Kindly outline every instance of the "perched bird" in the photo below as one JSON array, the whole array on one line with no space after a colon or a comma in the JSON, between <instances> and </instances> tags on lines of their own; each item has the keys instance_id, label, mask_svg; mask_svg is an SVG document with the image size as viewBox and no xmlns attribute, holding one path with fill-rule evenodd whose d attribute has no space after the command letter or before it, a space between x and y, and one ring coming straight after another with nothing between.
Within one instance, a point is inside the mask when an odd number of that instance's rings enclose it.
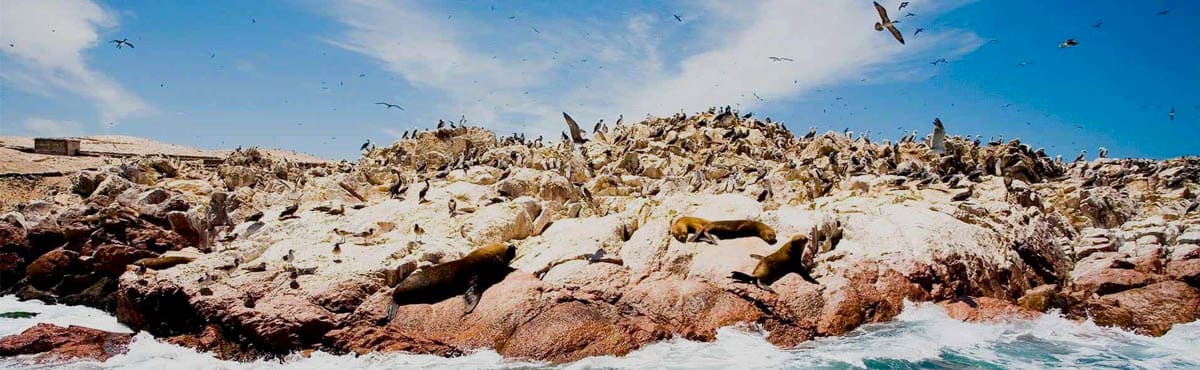
<instances>
[{"instance_id":1,"label":"perched bird","mask_svg":"<svg viewBox=\"0 0 1200 370\"><path fill-rule=\"evenodd\" d=\"M296 218L295 213L299 207L299 203L294 203L286 208L280 213L279 218L281 220L293 218Z\"/></svg>"},{"instance_id":2,"label":"perched bird","mask_svg":"<svg viewBox=\"0 0 1200 370\"><path fill-rule=\"evenodd\" d=\"M418 236L418 240L424 233L424 229L421 228L419 224L414 224L413 230L414 234Z\"/></svg>"},{"instance_id":3,"label":"perched bird","mask_svg":"<svg viewBox=\"0 0 1200 370\"><path fill-rule=\"evenodd\" d=\"M405 110L404 108L396 104L393 104L385 102L378 102L374 104L380 105L384 105L386 110L387 109L396 108L400 110Z\"/></svg>"},{"instance_id":4,"label":"perched bird","mask_svg":"<svg viewBox=\"0 0 1200 370\"><path fill-rule=\"evenodd\" d=\"M1099 158L1106 158L1108 153L1108 151L1106 148L1102 147L1101 146L1098 150L1098 154Z\"/></svg>"},{"instance_id":5,"label":"perched bird","mask_svg":"<svg viewBox=\"0 0 1200 370\"><path fill-rule=\"evenodd\" d=\"M448 203L448 206L450 217L454 217L456 213L456 211L457 203L455 199L451 198Z\"/></svg>"},{"instance_id":6,"label":"perched bird","mask_svg":"<svg viewBox=\"0 0 1200 370\"><path fill-rule=\"evenodd\" d=\"M425 198L425 197L431 186L428 178L425 181L425 187L418 193L419 197L419 199L418 197L419 203L424 203L429 201Z\"/></svg>"},{"instance_id":7,"label":"perched bird","mask_svg":"<svg viewBox=\"0 0 1200 370\"><path fill-rule=\"evenodd\" d=\"M333 248L331 252L335 255L340 255L341 251L341 246L344 242L345 241L340 241L337 244L336 242Z\"/></svg>"},{"instance_id":8,"label":"perched bird","mask_svg":"<svg viewBox=\"0 0 1200 370\"><path fill-rule=\"evenodd\" d=\"M1076 162L1080 162L1085 160L1086 156L1086 150L1081 150L1079 156L1073 161Z\"/></svg>"},{"instance_id":9,"label":"perched bird","mask_svg":"<svg viewBox=\"0 0 1200 370\"><path fill-rule=\"evenodd\" d=\"M133 44L129 42L127 38L123 39L110 41L110 43L117 43L116 48L120 49L124 46L127 46L131 48L135 48Z\"/></svg>"},{"instance_id":10,"label":"perched bird","mask_svg":"<svg viewBox=\"0 0 1200 370\"><path fill-rule=\"evenodd\" d=\"M1059 48L1065 48L1072 47L1078 45L1078 41L1072 38L1066 40L1059 44Z\"/></svg>"},{"instance_id":11,"label":"perched bird","mask_svg":"<svg viewBox=\"0 0 1200 370\"><path fill-rule=\"evenodd\" d=\"M905 44L902 34L894 25L896 22L889 19L886 9L877 2L873 2L881 20L880 22L876 22L874 26L876 31L881 31L886 28L901 44Z\"/></svg>"},{"instance_id":12,"label":"perched bird","mask_svg":"<svg viewBox=\"0 0 1200 370\"><path fill-rule=\"evenodd\" d=\"M360 151L367 149L370 145L371 144L369 139L368 138L360 147Z\"/></svg>"},{"instance_id":13,"label":"perched bird","mask_svg":"<svg viewBox=\"0 0 1200 370\"><path fill-rule=\"evenodd\" d=\"M294 249L289 249L287 254L282 258L284 262L294 263L295 259L295 253Z\"/></svg>"},{"instance_id":14,"label":"perched bird","mask_svg":"<svg viewBox=\"0 0 1200 370\"><path fill-rule=\"evenodd\" d=\"M595 263L600 261L606 254L605 250L601 248L597 250L593 253L584 255L584 259L590 263Z\"/></svg>"},{"instance_id":15,"label":"perched bird","mask_svg":"<svg viewBox=\"0 0 1200 370\"><path fill-rule=\"evenodd\" d=\"M973 193L974 188L974 184L971 184L966 191L957 194L953 196L951 200L956 202L963 201L971 197Z\"/></svg>"}]
</instances>

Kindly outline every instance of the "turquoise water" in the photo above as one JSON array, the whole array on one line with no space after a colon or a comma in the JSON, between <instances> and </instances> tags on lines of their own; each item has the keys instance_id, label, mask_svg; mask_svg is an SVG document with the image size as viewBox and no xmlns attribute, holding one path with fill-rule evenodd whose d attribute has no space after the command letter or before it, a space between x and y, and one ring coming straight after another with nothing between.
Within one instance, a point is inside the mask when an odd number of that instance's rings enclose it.
<instances>
[{"instance_id":1,"label":"turquoise water","mask_svg":"<svg viewBox=\"0 0 1200 370\"><path fill-rule=\"evenodd\" d=\"M1006 369L1079 368L1162 369L1200 369L1200 322L1178 325L1164 337L1147 337L1112 328L1101 328L1089 322L1078 322L1047 314L1037 319L987 323L966 323L949 318L940 307L930 304L910 304L894 322L866 326L846 336L812 341L792 349L780 349L766 342L764 332L749 326L720 329L716 341L708 343L679 340L663 341L621 357L601 356L556 366L538 363L505 360L493 351L480 351L457 358L404 354L377 354L358 356L317 353L308 358L293 356L282 361L228 362L185 348L162 343L143 333L137 335L127 354L114 357L105 363L29 364L25 358L0 359L0 367L11 368L148 369L381 369L404 368L444 369L505 369L509 368L622 369L788 369L956 369L963 368ZM112 317L96 310L82 307L48 306L33 302L18 302L11 297L0 297L0 312L19 311L40 312L37 317L25 319L0 319L0 335L15 334L39 322L82 325L113 331L128 331Z\"/></svg>"}]
</instances>

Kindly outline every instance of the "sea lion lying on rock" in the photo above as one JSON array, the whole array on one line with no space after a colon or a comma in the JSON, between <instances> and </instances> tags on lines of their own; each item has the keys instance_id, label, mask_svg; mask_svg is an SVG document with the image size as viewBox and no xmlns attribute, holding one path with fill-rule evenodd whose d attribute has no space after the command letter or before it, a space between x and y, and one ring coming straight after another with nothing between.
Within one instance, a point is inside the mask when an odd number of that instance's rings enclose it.
<instances>
[{"instance_id":1,"label":"sea lion lying on rock","mask_svg":"<svg viewBox=\"0 0 1200 370\"><path fill-rule=\"evenodd\" d=\"M680 242L684 242L688 240L689 235L694 234L698 234L709 222L707 220L695 217L683 216L673 222L670 228L670 233L674 238Z\"/></svg>"},{"instance_id":2,"label":"sea lion lying on rock","mask_svg":"<svg viewBox=\"0 0 1200 370\"><path fill-rule=\"evenodd\" d=\"M702 239L714 244L719 239L732 239L746 237L757 237L770 244L776 243L776 232L769 226L761 222L748 220L726 220L722 221L714 221L706 223L697 233L692 235L687 241L694 242Z\"/></svg>"},{"instance_id":3,"label":"sea lion lying on rock","mask_svg":"<svg viewBox=\"0 0 1200 370\"><path fill-rule=\"evenodd\" d=\"M796 272L805 280L815 284L820 284L808 273L808 268L802 263L802 256L809 241L807 235L797 235L771 254L764 256L751 254L751 257L759 260L752 274L747 274L740 272L732 272L730 278L743 283L752 283L764 290L774 292L768 286L789 273Z\"/></svg>"},{"instance_id":4,"label":"sea lion lying on rock","mask_svg":"<svg viewBox=\"0 0 1200 370\"><path fill-rule=\"evenodd\" d=\"M439 264L415 272L401 280L393 292L393 302L389 305L387 319L391 321L399 305L416 304L432 304L462 294L465 302L464 314L470 314L478 303L481 295L486 288L502 280L512 269L509 264L516 254L516 249L513 245L493 244L476 249L460 259Z\"/></svg>"}]
</instances>

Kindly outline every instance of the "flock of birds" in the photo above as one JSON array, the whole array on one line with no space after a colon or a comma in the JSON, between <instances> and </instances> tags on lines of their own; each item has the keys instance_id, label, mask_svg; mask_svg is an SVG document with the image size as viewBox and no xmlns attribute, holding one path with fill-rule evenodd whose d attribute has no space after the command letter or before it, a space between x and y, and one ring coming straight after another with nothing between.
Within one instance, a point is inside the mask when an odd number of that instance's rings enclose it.
<instances>
[{"instance_id":1,"label":"flock of birds","mask_svg":"<svg viewBox=\"0 0 1200 370\"><path fill-rule=\"evenodd\" d=\"M874 24L874 30L881 32L886 29L901 45L905 44L904 34L897 27L901 20L889 18L888 10L877 2L873 3L880 20ZM127 38L110 40L118 50L127 47L132 49L135 45ZM374 103L387 110L396 109L404 111L404 107L398 104L383 101ZM1074 38L1069 38L1058 44L1059 48L1070 48L1079 45L1079 41ZM794 62L793 58L781 56L769 56L768 59L773 62ZM948 63L947 58L939 58L929 63L935 66ZM902 1L895 11L900 12L909 7L910 2ZM1175 107L1171 107L1168 116L1170 120L1174 121L1176 113ZM1023 60L1016 65L1022 67L1033 64L1033 61ZM1170 13L1171 9L1165 9L1157 12L1157 16L1164 16ZM1101 28L1105 22L1098 21L1090 26L1094 28ZM672 14L673 18L678 22L683 23L683 18L678 14ZM911 36L916 36L923 32L925 28L917 28ZM904 18L912 17L917 14L906 12ZM753 97L761 101L765 101L754 92ZM439 129L445 123L439 122ZM515 19L515 15L508 18ZM993 39L988 43L997 41ZM358 76L364 77L365 73ZM837 100L841 100L840 96Z\"/></svg>"}]
</instances>

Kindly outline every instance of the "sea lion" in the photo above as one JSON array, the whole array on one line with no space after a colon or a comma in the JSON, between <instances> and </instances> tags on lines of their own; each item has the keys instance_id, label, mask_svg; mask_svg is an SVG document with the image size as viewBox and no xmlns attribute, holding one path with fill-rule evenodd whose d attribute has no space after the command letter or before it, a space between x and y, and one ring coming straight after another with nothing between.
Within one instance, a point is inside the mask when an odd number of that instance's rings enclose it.
<instances>
[{"instance_id":1,"label":"sea lion","mask_svg":"<svg viewBox=\"0 0 1200 370\"><path fill-rule=\"evenodd\" d=\"M689 239L689 242L694 242L703 238L711 243L715 243L718 239L730 239L746 237L757 237L770 244L776 243L776 232L769 226L758 221L744 220L726 220L722 221L713 221L708 223L696 234Z\"/></svg>"},{"instance_id":2,"label":"sea lion","mask_svg":"<svg viewBox=\"0 0 1200 370\"><path fill-rule=\"evenodd\" d=\"M750 256L759 260L752 274L747 274L735 271L731 273L730 278L745 283L753 283L761 289L772 292L769 285L791 272L796 272L805 280L815 284L820 284L809 273L807 268L802 261L804 251L810 239L805 235L801 234L794 237L774 252L766 256L754 255Z\"/></svg>"},{"instance_id":3,"label":"sea lion","mask_svg":"<svg viewBox=\"0 0 1200 370\"><path fill-rule=\"evenodd\" d=\"M175 255L164 256L149 258L143 258L138 260L133 263L135 266L157 270L167 269L176 265L189 263L195 260L195 257Z\"/></svg>"},{"instance_id":4,"label":"sea lion","mask_svg":"<svg viewBox=\"0 0 1200 370\"><path fill-rule=\"evenodd\" d=\"M700 230L710 222L706 220L696 217L684 216L673 222L670 228L670 234L677 240L681 242L686 242L690 234L699 234Z\"/></svg>"},{"instance_id":5,"label":"sea lion","mask_svg":"<svg viewBox=\"0 0 1200 370\"><path fill-rule=\"evenodd\" d=\"M417 271L401 280L393 292L393 304L389 305L387 318L390 321L399 305L416 304L431 304L462 294L465 302L464 314L470 314L478 303L483 292L487 287L500 281L513 269L509 267L509 262L515 257L516 249L513 245L492 244L477 249L460 259L443 263Z\"/></svg>"}]
</instances>

